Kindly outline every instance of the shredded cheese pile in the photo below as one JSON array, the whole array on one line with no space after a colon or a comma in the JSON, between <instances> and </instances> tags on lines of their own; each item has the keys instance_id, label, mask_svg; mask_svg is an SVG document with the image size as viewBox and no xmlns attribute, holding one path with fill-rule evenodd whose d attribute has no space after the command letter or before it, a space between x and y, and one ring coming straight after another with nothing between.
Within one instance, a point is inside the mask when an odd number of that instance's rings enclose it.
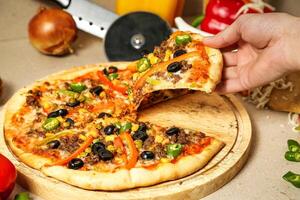
<instances>
[{"instance_id":1,"label":"shredded cheese pile","mask_svg":"<svg viewBox=\"0 0 300 200\"><path fill-rule=\"evenodd\" d=\"M246 4L242 6L238 11L235 16L236 19L239 15L247 13L249 9L251 9L255 10L259 13L264 13L264 8L266 7L273 11L275 10L275 8L269 4L264 2L263 0L250 0L250 2L248 3L244 3Z\"/></svg>"},{"instance_id":2,"label":"shredded cheese pile","mask_svg":"<svg viewBox=\"0 0 300 200\"><path fill-rule=\"evenodd\" d=\"M270 99L270 96L274 88L282 90L289 89L289 91L292 91L293 90L293 86L292 82L287 81L286 78L282 78L280 79L275 81L265 86L258 87L249 92L249 95L243 99L245 99L245 100L256 105L256 108L261 109L265 108Z\"/></svg>"},{"instance_id":3,"label":"shredded cheese pile","mask_svg":"<svg viewBox=\"0 0 300 200\"><path fill-rule=\"evenodd\" d=\"M288 123L293 126L293 131L296 132L300 132L300 114L298 113L292 113L292 112L288 114Z\"/></svg>"}]
</instances>

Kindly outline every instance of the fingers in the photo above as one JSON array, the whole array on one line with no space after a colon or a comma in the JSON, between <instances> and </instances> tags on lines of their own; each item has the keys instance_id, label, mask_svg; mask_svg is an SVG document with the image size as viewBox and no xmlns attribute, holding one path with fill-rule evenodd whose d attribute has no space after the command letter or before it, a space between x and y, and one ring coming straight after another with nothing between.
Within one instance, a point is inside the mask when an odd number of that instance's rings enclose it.
<instances>
[{"instance_id":1,"label":"fingers","mask_svg":"<svg viewBox=\"0 0 300 200\"><path fill-rule=\"evenodd\" d=\"M224 65L228 67L229 66L236 66L237 64L237 52L225 52L224 54L223 52Z\"/></svg>"},{"instance_id":2,"label":"fingers","mask_svg":"<svg viewBox=\"0 0 300 200\"><path fill-rule=\"evenodd\" d=\"M215 91L220 94L234 93L246 90L248 90L242 86L240 82L240 80L239 78L235 78L235 79L224 80L221 84L217 85L217 87Z\"/></svg>"},{"instance_id":3,"label":"fingers","mask_svg":"<svg viewBox=\"0 0 300 200\"><path fill-rule=\"evenodd\" d=\"M227 68L226 68L223 70L223 74L222 78L223 80L234 79L238 78L238 71L237 67L229 67Z\"/></svg>"},{"instance_id":4,"label":"fingers","mask_svg":"<svg viewBox=\"0 0 300 200\"><path fill-rule=\"evenodd\" d=\"M227 47L234 44L235 43L239 40L240 40L241 36L240 30L241 20L236 20L233 24L229 26L223 31L214 36L210 37L207 37L203 39L203 43L208 46L215 48L222 48Z\"/></svg>"}]
</instances>

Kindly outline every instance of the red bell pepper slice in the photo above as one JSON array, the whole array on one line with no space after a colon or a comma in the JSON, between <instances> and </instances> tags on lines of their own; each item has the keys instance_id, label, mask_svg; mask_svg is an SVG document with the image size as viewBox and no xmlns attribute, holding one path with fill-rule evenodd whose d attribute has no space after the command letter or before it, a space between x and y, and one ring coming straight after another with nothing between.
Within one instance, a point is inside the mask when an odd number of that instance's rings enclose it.
<instances>
[{"instance_id":1,"label":"red bell pepper slice","mask_svg":"<svg viewBox=\"0 0 300 200\"><path fill-rule=\"evenodd\" d=\"M99 79L102 83L106 85L111 89L116 91L124 95L127 95L127 88L122 86L116 85L115 85L106 77L102 71L97 71L97 74Z\"/></svg>"},{"instance_id":2,"label":"red bell pepper slice","mask_svg":"<svg viewBox=\"0 0 300 200\"><path fill-rule=\"evenodd\" d=\"M128 148L127 157L128 157L127 162L125 166L126 169L130 169L134 167L136 165L138 158L138 151L133 140L131 136L128 132L123 132L120 136L121 138L126 144Z\"/></svg>"}]
</instances>

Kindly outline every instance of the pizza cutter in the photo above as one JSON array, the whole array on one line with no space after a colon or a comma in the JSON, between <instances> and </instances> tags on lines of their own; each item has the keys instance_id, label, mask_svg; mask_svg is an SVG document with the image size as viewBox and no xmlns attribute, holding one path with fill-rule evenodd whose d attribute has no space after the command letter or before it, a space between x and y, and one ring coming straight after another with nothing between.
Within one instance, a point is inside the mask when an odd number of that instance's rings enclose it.
<instances>
[{"instance_id":1,"label":"pizza cutter","mask_svg":"<svg viewBox=\"0 0 300 200\"><path fill-rule=\"evenodd\" d=\"M104 44L106 55L110 61L129 61L139 59L145 54L152 51L156 45L158 45L171 34L172 30L168 24L157 15L147 12L135 12L124 15L120 17L114 13L103 8L87 0L55 0L65 10L72 15L78 28L84 31L104 39Z\"/></svg>"}]
</instances>

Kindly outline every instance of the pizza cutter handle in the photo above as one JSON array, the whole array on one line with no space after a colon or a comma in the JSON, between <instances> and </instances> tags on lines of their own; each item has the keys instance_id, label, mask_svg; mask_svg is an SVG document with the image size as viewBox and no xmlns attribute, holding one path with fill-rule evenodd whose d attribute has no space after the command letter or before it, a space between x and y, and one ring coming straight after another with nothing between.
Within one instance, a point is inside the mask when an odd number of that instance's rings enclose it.
<instances>
[{"instance_id":1,"label":"pizza cutter handle","mask_svg":"<svg viewBox=\"0 0 300 200\"><path fill-rule=\"evenodd\" d=\"M59 6L65 9L68 8L71 2L71 0L52 0L56 3L60 5Z\"/></svg>"}]
</instances>

